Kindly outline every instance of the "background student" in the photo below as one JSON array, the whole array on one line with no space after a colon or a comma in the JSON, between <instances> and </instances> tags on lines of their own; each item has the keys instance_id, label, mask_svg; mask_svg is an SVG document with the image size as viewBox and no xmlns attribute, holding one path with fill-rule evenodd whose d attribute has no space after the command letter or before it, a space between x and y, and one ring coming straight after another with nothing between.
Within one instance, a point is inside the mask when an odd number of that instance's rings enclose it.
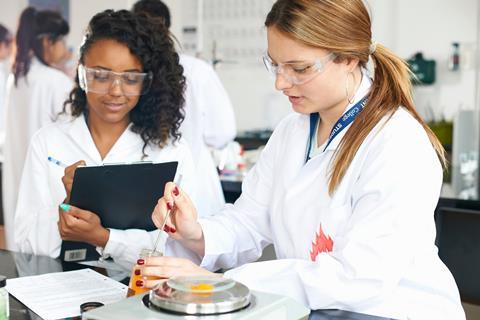
<instances>
[{"instance_id":1,"label":"background student","mask_svg":"<svg viewBox=\"0 0 480 320\"><path fill-rule=\"evenodd\" d=\"M182 135L190 145L195 160L198 196L197 209L203 215L209 215L220 211L225 202L218 173L210 152L209 148L221 148L234 139L236 132L235 116L230 100L218 76L213 68L204 61L185 54L180 54L180 63L183 67L186 80L185 105L185 119L180 128ZM132 11L136 13L145 13L165 24L168 29L171 25L170 12L167 6L161 0L140 0L134 4Z\"/></svg>"},{"instance_id":2,"label":"background student","mask_svg":"<svg viewBox=\"0 0 480 320\"><path fill-rule=\"evenodd\" d=\"M165 278L182 275L200 275L219 268L234 268L224 274L243 283L252 289L289 295L312 309L342 309L397 319L465 319L455 280L439 257L435 243L435 225L433 215L442 184L442 166L445 162L444 151L438 140L415 110L412 99L408 68L403 61L382 45L372 42L370 16L362 0L277 0L267 17L268 52L264 59L267 69L276 77L275 86L289 98L295 113L287 117L278 125L255 166L243 181L241 197L231 206L225 208L223 214L197 220L194 205L181 189L169 182L153 214L155 225L164 219L168 207L177 206L177 211L168 226L177 229L167 242L167 255L178 256L148 258L137 266L143 276L155 275ZM279 259L254 263L268 243L273 243ZM364 68L370 58L374 63L373 81ZM159 280L144 280L144 285L149 288ZM201 263L200 267L190 260Z\"/></svg>"},{"instance_id":3,"label":"background student","mask_svg":"<svg viewBox=\"0 0 480 320\"><path fill-rule=\"evenodd\" d=\"M0 24L0 161L4 160L3 159L4 129L5 125L5 112L4 108L6 96L6 89L7 79L10 72L11 66L11 56L13 45L13 38L11 33L4 25Z\"/></svg>"},{"instance_id":4,"label":"background student","mask_svg":"<svg viewBox=\"0 0 480 320\"><path fill-rule=\"evenodd\" d=\"M104 257L110 256L118 263L128 268L132 266L143 248L152 248L160 230L149 232L137 229L119 230L105 228L96 213L64 205L65 210L59 209L59 204L68 203L75 170L81 163L89 166L109 163L147 161L158 162L179 161L178 172L183 174L183 185L192 192L193 166L190 150L180 137L179 129L183 116L182 111L185 80L168 30L161 24L153 24L145 15L137 15L125 10L116 11L109 10L96 14L90 21L80 52L78 72L75 85L66 104L74 119L68 122L60 122L44 127L34 135L28 153L22 178L15 220L15 241L22 252L59 257L62 239L92 243ZM46 160L51 156L69 165L64 169Z\"/></svg>"},{"instance_id":5,"label":"background student","mask_svg":"<svg viewBox=\"0 0 480 320\"><path fill-rule=\"evenodd\" d=\"M54 120L62 109L63 103L72 87L72 82L65 74L51 66L62 62L68 55L64 37L69 33L69 25L57 12L45 10L39 11L32 7L28 7L21 14L16 37L16 54L12 69L13 79L9 81L7 91L5 137L2 183L6 241L7 249L16 250L13 237L14 231L14 215L20 180L27 150L30 140L35 131Z\"/></svg>"}]
</instances>

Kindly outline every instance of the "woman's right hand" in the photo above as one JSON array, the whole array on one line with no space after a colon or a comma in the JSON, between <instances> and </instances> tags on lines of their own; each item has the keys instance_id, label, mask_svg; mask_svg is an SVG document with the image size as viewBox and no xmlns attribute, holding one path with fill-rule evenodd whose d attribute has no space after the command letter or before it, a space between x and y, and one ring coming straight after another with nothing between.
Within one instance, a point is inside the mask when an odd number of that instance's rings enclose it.
<instances>
[{"instance_id":1,"label":"woman's right hand","mask_svg":"<svg viewBox=\"0 0 480 320\"><path fill-rule=\"evenodd\" d=\"M187 194L172 182L169 182L165 185L164 196L158 200L158 202L152 214L152 219L157 228L161 228L164 220L168 212L167 222L164 229L172 238L183 242L196 241L203 239L203 233L200 225L197 221L197 213L193 203Z\"/></svg>"},{"instance_id":2,"label":"woman's right hand","mask_svg":"<svg viewBox=\"0 0 480 320\"><path fill-rule=\"evenodd\" d=\"M65 168L64 175L62 178L62 182L63 182L66 193L66 198L64 202L69 204L70 200L70 196L73 183L73 180L75 172L78 166L85 166L86 164L85 160L80 160L69 166Z\"/></svg>"}]
</instances>

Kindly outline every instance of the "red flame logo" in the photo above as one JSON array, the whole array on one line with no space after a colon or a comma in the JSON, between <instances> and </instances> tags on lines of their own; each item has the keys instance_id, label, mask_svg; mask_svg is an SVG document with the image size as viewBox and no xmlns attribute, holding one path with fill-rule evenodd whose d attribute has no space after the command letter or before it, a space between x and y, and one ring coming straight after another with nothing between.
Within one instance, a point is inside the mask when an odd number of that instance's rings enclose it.
<instances>
[{"instance_id":1,"label":"red flame logo","mask_svg":"<svg viewBox=\"0 0 480 320\"><path fill-rule=\"evenodd\" d=\"M311 261L316 261L316 258L320 253L325 252L331 252L333 247L333 241L330 236L326 236L322 229L321 223L319 227L319 232L316 233L314 241L312 241L312 247L310 253Z\"/></svg>"}]
</instances>

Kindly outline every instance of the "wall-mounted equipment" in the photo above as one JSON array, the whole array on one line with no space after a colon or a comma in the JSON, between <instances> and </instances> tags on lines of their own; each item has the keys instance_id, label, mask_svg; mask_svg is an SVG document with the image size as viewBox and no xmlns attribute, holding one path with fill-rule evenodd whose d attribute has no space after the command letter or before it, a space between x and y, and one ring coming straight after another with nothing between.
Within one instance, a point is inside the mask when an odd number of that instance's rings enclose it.
<instances>
[{"instance_id":1,"label":"wall-mounted equipment","mask_svg":"<svg viewBox=\"0 0 480 320\"><path fill-rule=\"evenodd\" d=\"M413 55L413 57L407 60L411 70L415 76L412 80L414 85L429 85L434 83L436 78L436 64L435 60L429 60L425 59L422 52L418 52Z\"/></svg>"}]
</instances>

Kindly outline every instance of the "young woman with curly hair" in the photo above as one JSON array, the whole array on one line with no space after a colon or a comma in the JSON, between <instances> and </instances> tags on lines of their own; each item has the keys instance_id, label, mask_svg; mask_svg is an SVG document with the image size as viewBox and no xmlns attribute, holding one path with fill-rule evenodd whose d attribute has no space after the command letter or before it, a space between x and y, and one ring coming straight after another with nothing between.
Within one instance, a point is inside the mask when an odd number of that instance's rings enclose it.
<instances>
[{"instance_id":1,"label":"young woman with curly hair","mask_svg":"<svg viewBox=\"0 0 480 320\"><path fill-rule=\"evenodd\" d=\"M75 170L80 165L92 166L107 163L146 161L158 162L179 161L178 171L183 173L185 187L192 184L193 161L189 149L180 137L178 130L183 119L184 83L183 71L171 37L167 29L161 25L150 22L146 16L137 16L126 10L117 11L107 10L96 15L91 19L81 48L75 87L65 105L64 111L73 114L73 121L59 122L43 128L34 135L27 157L21 185L15 223L15 240L21 251L59 257L62 240L79 241L91 244L104 256L110 256L119 263L127 267L133 264L142 248L151 248L159 231L149 232L137 229L124 230L106 229L96 214L73 206L67 211L58 208L60 203L68 203ZM49 155L69 165L64 169L46 161Z\"/></svg>"}]
</instances>

